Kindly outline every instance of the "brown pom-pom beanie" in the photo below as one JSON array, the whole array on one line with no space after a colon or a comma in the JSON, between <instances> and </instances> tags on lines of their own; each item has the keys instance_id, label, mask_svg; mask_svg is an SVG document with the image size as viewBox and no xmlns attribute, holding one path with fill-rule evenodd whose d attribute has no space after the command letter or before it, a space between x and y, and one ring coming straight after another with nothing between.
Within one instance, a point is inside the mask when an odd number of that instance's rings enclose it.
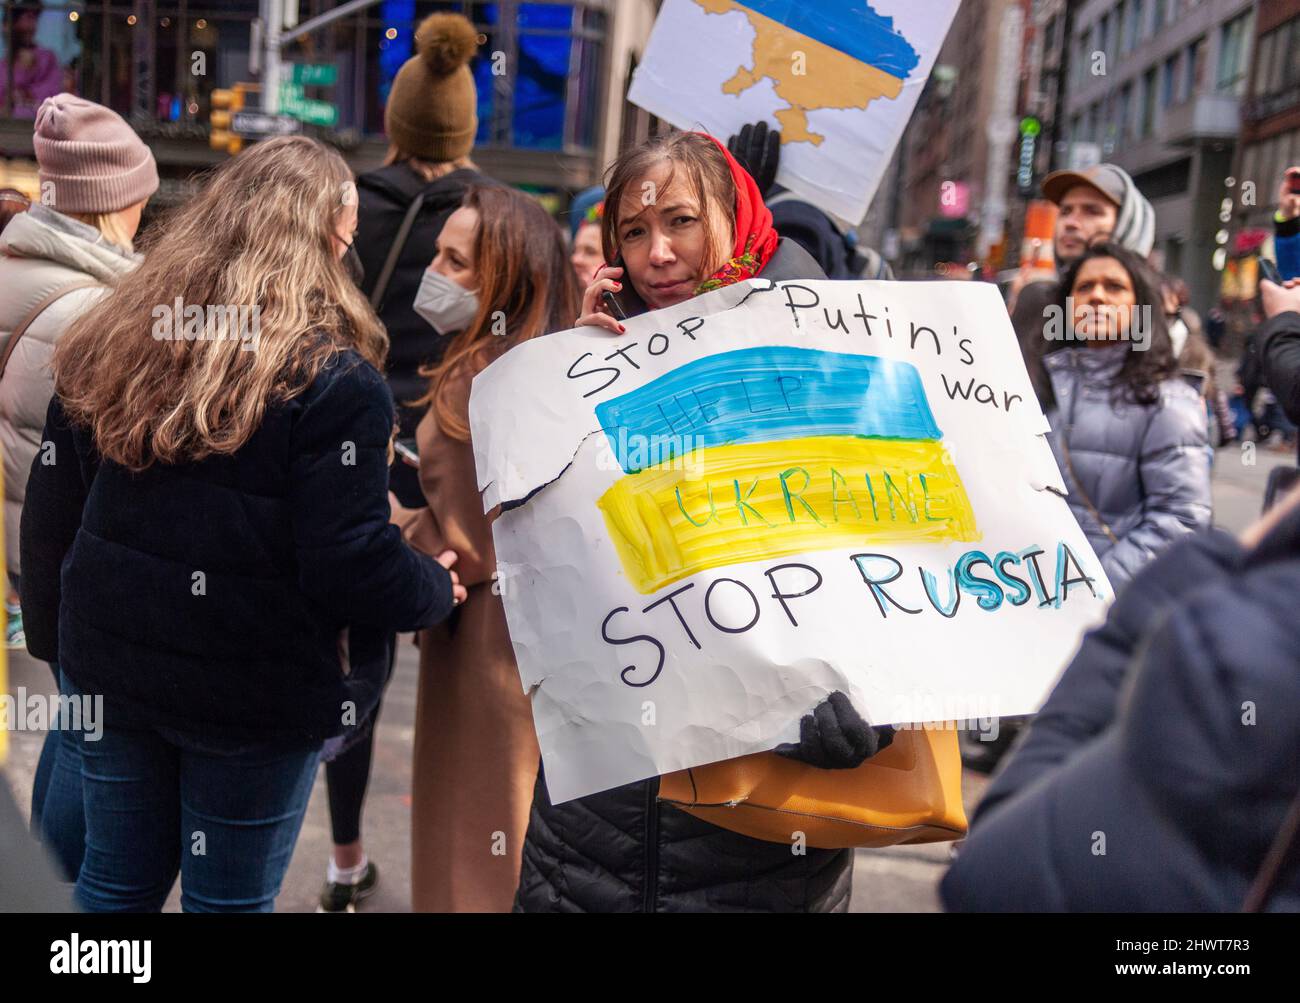
<instances>
[{"instance_id":1,"label":"brown pom-pom beanie","mask_svg":"<svg viewBox=\"0 0 1300 1003\"><path fill-rule=\"evenodd\" d=\"M401 67L394 80L385 110L385 126L389 139L402 153L435 162L451 161L467 155L472 148L478 122L476 110L477 94L473 78L467 65L478 47L478 33L470 21L460 14L437 13L429 16L420 24L415 34L416 54Z\"/></svg>"}]
</instances>

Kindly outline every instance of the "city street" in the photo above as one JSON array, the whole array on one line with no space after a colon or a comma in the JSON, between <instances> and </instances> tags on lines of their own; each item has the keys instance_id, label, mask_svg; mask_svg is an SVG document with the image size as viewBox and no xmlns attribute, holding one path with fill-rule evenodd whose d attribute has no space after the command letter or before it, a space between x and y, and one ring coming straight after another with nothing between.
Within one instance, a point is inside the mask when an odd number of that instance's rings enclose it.
<instances>
[{"instance_id":1,"label":"city street","mask_svg":"<svg viewBox=\"0 0 1300 1003\"><path fill-rule=\"evenodd\" d=\"M381 871L381 885L362 911L409 911L409 796L417 663L417 652L407 636L401 644L397 668L382 709L363 830L366 849ZM861 912L938 911L937 885L950 851L948 843L857 852L852 909ZM1294 462L1294 454L1262 449L1252 452L1231 445L1217 452L1213 481L1216 524L1236 532L1256 518L1268 473L1277 464ZM302 832L276 907L281 912L314 911L320 893L330 842L323 770L318 776ZM10 737L10 758L5 774L24 813L29 810L32 778L40 749L42 735L15 731ZM48 668L22 653L10 652L10 688L51 689ZM967 771L963 790L968 809L976 803L987 782L983 776ZM174 889L167 909L179 910L179 889Z\"/></svg>"}]
</instances>

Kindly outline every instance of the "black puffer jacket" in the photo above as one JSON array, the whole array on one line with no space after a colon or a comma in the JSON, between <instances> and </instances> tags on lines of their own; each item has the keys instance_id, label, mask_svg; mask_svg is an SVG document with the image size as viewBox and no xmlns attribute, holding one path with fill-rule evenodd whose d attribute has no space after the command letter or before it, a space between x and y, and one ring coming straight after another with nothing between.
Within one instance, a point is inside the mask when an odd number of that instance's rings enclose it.
<instances>
[{"instance_id":1,"label":"black puffer jacket","mask_svg":"<svg viewBox=\"0 0 1300 1003\"><path fill-rule=\"evenodd\" d=\"M658 801L658 777L554 806L549 801L543 773L539 773L523 856L521 880L514 909L521 912L693 912L700 911L815 912L847 911L851 887L852 851L809 848L800 856L790 845L757 840L725 830ZM796 243L783 239L761 276L772 279L825 279L815 261Z\"/></svg>"},{"instance_id":2,"label":"black puffer jacket","mask_svg":"<svg viewBox=\"0 0 1300 1003\"><path fill-rule=\"evenodd\" d=\"M260 426L235 453L174 464L155 463L138 474L98 455L90 430L67 422L58 396L50 404L43 436L56 463L33 462L21 524L23 608L29 650L36 657L58 663L81 691L103 695L105 718L120 728L165 726L224 745L256 741L288 747L313 747L342 730L349 701L361 721L375 705L388 668L384 635L431 626L452 612L452 589L448 573L432 559L406 545L390 518L386 489L393 400L379 373L349 349L330 361L301 394L268 407ZM340 633L346 628L351 634L351 671L345 676L339 660Z\"/></svg>"}]
</instances>

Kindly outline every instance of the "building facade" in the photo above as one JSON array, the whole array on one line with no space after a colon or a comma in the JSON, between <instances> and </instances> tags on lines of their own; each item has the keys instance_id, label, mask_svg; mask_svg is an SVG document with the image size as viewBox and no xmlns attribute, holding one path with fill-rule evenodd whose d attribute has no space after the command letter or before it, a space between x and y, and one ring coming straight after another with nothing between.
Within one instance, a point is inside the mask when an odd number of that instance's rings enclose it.
<instances>
[{"instance_id":1,"label":"building facade","mask_svg":"<svg viewBox=\"0 0 1300 1003\"><path fill-rule=\"evenodd\" d=\"M471 67L477 85L479 126L473 158L490 175L558 199L595 181L628 132L624 125L628 74L646 40L658 6L653 0L444 2L381 0L290 43L283 53L285 63L316 67L322 83L307 82L298 92L318 113L302 130L340 148L357 172L379 165L388 149L383 132L384 102L397 70L412 54L414 27L431 12L446 10L467 14L485 38ZM42 98L66 89L111 107L129 120L154 149L164 182L159 201L173 200L189 188L194 172L229 156L208 144L213 91L258 81L260 0L88 0L54 3L0 0L4 15L0 65L0 184L34 187L30 123ZM285 23L290 29L340 5L332 0L287 0Z\"/></svg>"},{"instance_id":2,"label":"building facade","mask_svg":"<svg viewBox=\"0 0 1300 1003\"><path fill-rule=\"evenodd\" d=\"M1300 163L1300 0L1262 0L1257 13L1255 51L1247 96L1242 106L1242 124L1240 148L1234 171L1240 182L1234 201L1237 226L1244 230L1270 231L1281 177L1287 168Z\"/></svg>"},{"instance_id":3,"label":"building facade","mask_svg":"<svg viewBox=\"0 0 1300 1003\"><path fill-rule=\"evenodd\" d=\"M1154 206L1156 217L1155 263L1168 273L1182 277L1190 286L1192 306L1203 312L1218 300L1219 273L1215 266L1221 235L1220 206L1230 187L1250 66L1255 14L1254 0L1086 0L1074 10L1064 100L1066 164L1079 168L1104 159L1124 167Z\"/></svg>"},{"instance_id":4,"label":"building facade","mask_svg":"<svg viewBox=\"0 0 1300 1003\"><path fill-rule=\"evenodd\" d=\"M997 80L999 36L1005 10L1020 0L963 0L899 146L899 196L896 214L899 243L898 263L902 274L926 274L934 263L964 263L975 258L981 207L986 202L989 141L987 129Z\"/></svg>"}]
</instances>

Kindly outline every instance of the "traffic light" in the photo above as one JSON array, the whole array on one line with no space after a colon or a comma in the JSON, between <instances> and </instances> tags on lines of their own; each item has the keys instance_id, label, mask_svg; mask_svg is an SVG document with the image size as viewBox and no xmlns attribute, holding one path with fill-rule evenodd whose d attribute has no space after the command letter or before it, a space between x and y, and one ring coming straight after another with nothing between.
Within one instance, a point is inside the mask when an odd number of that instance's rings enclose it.
<instances>
[{"instance_id":1,"label":"traffic light","mask_svg":"<svg viewBox=\"0 0 1300 1003\"><path fill-rule=\"evenodd\" d=\"M234 113L244 110L248 93L260 91L260 85L251 83L239 82L230 89L214 89L210 95L210 147L215 150L223 150L232 155L236 154L242 149L243 139L230 131Z\"/></svg>"}]
</instances>

